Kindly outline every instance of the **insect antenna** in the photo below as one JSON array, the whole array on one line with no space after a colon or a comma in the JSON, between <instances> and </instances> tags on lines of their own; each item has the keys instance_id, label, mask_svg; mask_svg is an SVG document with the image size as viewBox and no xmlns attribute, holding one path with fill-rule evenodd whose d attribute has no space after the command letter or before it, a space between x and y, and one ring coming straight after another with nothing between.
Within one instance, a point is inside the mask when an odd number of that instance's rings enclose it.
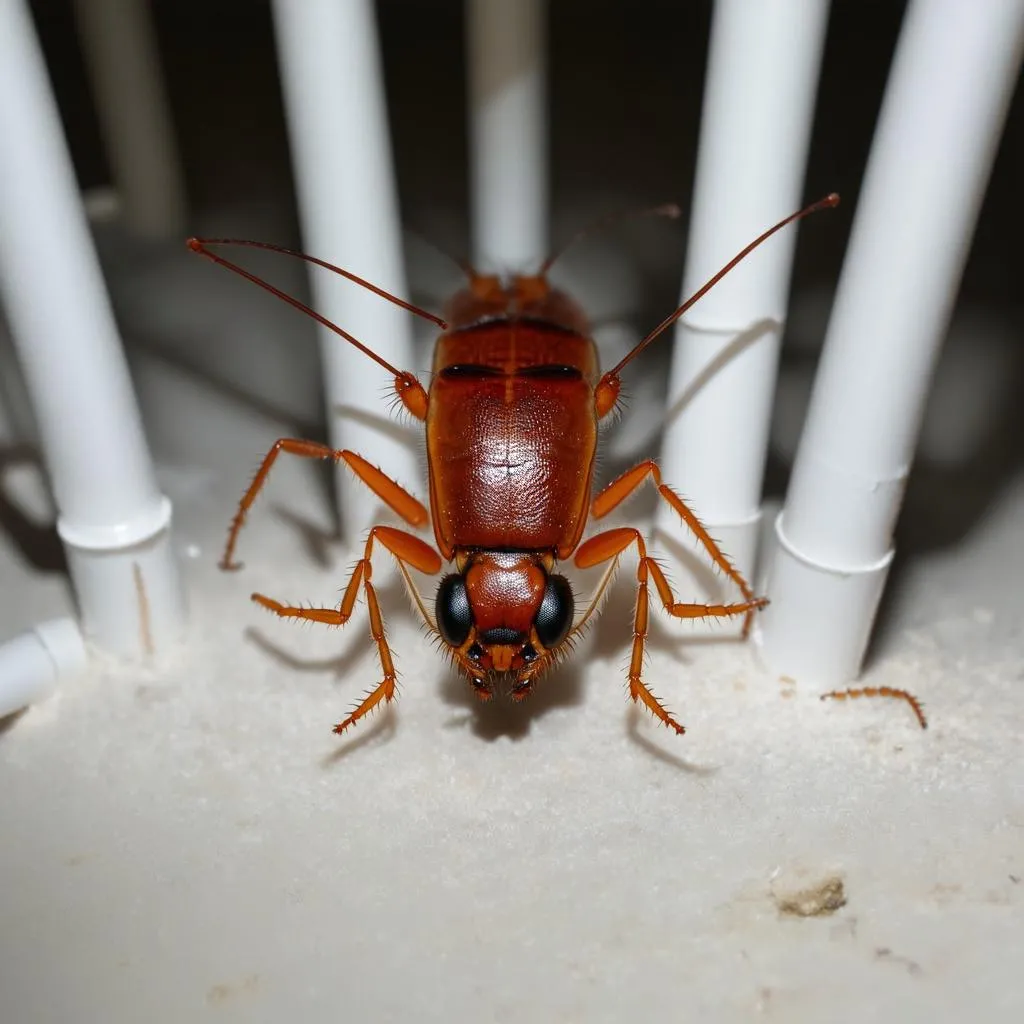
<instances>
[{"instance_id":1,"label":"insect antenna","mask_svg":"<svg viewBox=\"0 0 1024 1024\"><path fill-rule=\"evenodd\" d=\"M405 231L407 235L415 239L424 246L430 249L455 266L471 281L480 276L468 259L455 254L419 230L406 227Z\"/></svg>"},{"instance_id":2,"label":"insect antenna","mask_svg":"<svg viewBox=\"0 0 1024 1024\"><path fill-rule=\"evenodd\" d=\"M777 232L791 223L820 210L837 206L840 200L838 193L830 194L782 220L766 231L745 247L720 270L636 345L616 366L604 375L604 381L619 377L620 371L677 320L740 262L755 249Z\"/></svg>"},{"instance_id":3,"label":"insect antenna","mask_svg":"<svg viewBox=\"0 0 1024 1024\"><path fill-rule=\"evenodd\" d=\"M662 216L675 219L681 215L681 209L677 204L669 203L646 209L619 211L604 216L576 231L565 244L543 262L536 276L544 278L555 262L561 258L568 250L582 240L623 220L637 219L650 216Z\"/></svg>"},{"instance_id":4,"label":"insect antenna","mask_svg":"<svg viewBox=\"0 0 1024 1024\"><path fill-rule=\"evenodd\" d=\"M397 297L360 277L325 261L307 254L269 243L247 240L223 238L189 238L186 243L191 250L257 285L281 300L304 313L323 326L340 336L397 378L405 378L407 373L396 368L363 343L306 304L235 263L211 251L208 247L228 245L261 249L293 257L328 270L368 290L407 311L432 322L442 330L447 330L447 323L441 318Z\"/></svg>"},{"instance_id":5,"label":"insect antenna","mask_svg":"<svg viewBox=\"0 0 1024 1024\"><path fill-rule=\"evenodd\" d=\"M429 612L422 596L405 563L400 559L394 559L404 579L407 594L415 609L421 617L428 631L439 641L443 643L439 630L434 619Z\"/></svg>"}]
</instances>

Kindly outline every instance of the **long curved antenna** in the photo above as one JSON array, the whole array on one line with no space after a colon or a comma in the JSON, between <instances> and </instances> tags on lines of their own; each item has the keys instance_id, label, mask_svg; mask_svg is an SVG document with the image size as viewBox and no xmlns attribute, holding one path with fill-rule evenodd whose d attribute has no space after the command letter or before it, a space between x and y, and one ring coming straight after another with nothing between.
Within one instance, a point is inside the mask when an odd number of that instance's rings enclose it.
<instances>
[{"instance_id":1,"label":"long curved antenna","mask_svg":"<svg viewBox=\"0 0 1024 1024\"><path fill-rule=\"evenodd\" d=\"M418 240L423 245L429 248L457 267L468 280L472 281L480 276L468 259L456 255L426 235L426 233L417 229L406 227L404 230L407 235Z\"/></svg>"},{"instance_id":2,"label":"long curved antenna","mask_svg":"<svg viewBox=\"0 0 1024 1024\"><path fill-rule=\"evenodd\" d=\"M399 298L350 272L312 256L269 243L237 239L211 239L189 238L186 243L190 249L259 286L283 301L304 313L323 326L340 336L377 363L394 376L404 378L407 374L393 366L366 345L309 306L240 266L210 251L207 247L214 245L230 245L262 249L294 257L331 271L363 287L409 312L433 322L442 330L447 330L447 323L441 318Z\"/></svg>"},{"instance_id":3,"label":"long curved antenna","mask_svg":"<svg viewBox=\"0 0 1024 1024\"><path fill-rule=\"evenodd\" d=\"M778 231L793 222L820 210L837 206L840 200L838 193L831 193L816 202L785 218L763 233L743 249L719 271L643 339L611 370L604 375L602 382L618 377L622 369L645 349L750 253Z\"/></svg>"},{"instance_id":4,"label":"long curved antenna","mask_svg":"<svg viewBox=\"0 0 1024 1024\"><path fill-rule=\"evenodd\" d=\"M669 203L646 209L621 211L605 215L575 232L570 239L543 262L538 272L537 277L545 277L553 264L564 255L566 251L585 238L609 226L624 220L653 216L662 216L675 219L681 215L681 209L677 204Z\"/></svg>"}]
</instances>

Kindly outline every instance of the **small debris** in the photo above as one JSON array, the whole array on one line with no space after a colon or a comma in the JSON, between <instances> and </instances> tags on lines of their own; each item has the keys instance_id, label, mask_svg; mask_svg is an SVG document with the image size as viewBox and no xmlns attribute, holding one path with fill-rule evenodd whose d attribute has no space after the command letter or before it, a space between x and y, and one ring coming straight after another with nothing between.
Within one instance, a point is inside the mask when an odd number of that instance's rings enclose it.
<instances>
[{"instance_id":1,"label":"small debris","mask_svg":"<svg viewBox=\"0 0 1024 1024\"><path fill-rule=\"evenodd\" d=\"M879 961L893 963L904 967L911 976L920 976L923 972L919 964L911 959L897 954L887 947L878 947L875 951L875 958Z\"/></svg>"},{"instance_id":2,"label":"small debris","mask_svg":"<svg viewBox=\"0 0 1024 1024\"><path fill-rule=\"evenodd\" d=\"M253 973L246 976L238 982L215 984L210 987L206 994L206 1003L211 1006L219 1006L235 1000L240 996L257 992L260 986L260 975Z\"/></svg>"},{"instance_id":3,"label":"small debris","mask_svg":"<svg viewBox=\"0 0 1024 1024\"><path fill-rule=\"evenodd\" d=\"M815 917L833 914L847 903L842 879L837 876L833 876L810 888L794 892L787 895L775 894L775 901L780 914L801 917Z\"/></svg>"}]
</instances>

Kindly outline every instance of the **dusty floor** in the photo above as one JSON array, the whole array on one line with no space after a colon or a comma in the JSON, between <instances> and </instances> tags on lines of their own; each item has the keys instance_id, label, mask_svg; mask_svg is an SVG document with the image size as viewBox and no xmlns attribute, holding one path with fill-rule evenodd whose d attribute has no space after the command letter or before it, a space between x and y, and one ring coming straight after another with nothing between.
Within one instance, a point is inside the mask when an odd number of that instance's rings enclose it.
<instances>
[{"instance_id":1,"label":"dusty floor","mask_svg":"<svg viewBox=\"0 0 1024 1024\"><path fill-rule=\"evenodd\" d=\"M590 644L525 707L479 706L419 633L397 584L383 588L403 682L399 704L339 742L329 728L377 674L363 621L344 634L273 621L246 600L250 589L316 602L334 601L343 578L310 555L327 511L307 467L292 466L244 536L245 573L222 576L212 566L238 482L228 474L167 472L189 574L193 626L188 645L162 663L130 672L110 666L7 724L0 738L0 872L0 983L6 1020L396 1019L497 1020L745 1019L756 1012L788 1021L1019 1019L1024 1004L1018 957L1024 937L1024 785L1019 746L1024 717L1024 549L1019 542L1024 486L1012 488L956 555L917 560L903 575L868 682L912 688L928 706L927 733L897 701L822 704L812 689L765 675L748 647L680 641L671 624L659 625L646 676L689 727L678 739L628 707L622 684L632 598L625 573ZM39 575L7 543L0 550L4 624L12 630L67 607L59 577Z\"/></svg>"}]
</instances>

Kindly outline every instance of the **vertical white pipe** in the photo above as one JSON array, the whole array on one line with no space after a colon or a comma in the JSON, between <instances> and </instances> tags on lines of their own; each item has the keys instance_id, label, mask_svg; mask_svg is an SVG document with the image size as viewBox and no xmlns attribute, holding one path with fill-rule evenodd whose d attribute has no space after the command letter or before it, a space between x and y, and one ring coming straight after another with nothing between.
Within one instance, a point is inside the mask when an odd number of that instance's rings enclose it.
<instances>
[{"instance_id":1,"label":"vertical white pipe","mask_svg":"<svg viewBox=\"0 0 1024 1024\"><path fill-rule=\"evenodd\" d=\"M471 207L474 262L478 269L523 270L536 265L547 255L548 219L545 29L546 7L544 0L467 0L466 10L471 166Z\"/></svg>"},{"instance_id":2,"label":"vertical white pipe","mask_svg":"<svg viewBox=\"0 0 1024 1024\"><path fill-rule=\"evenodd\" d=\"M143 236L162 238L178 237L184 233L185 197L178 153L168 105L162 83L159 57L148 0L74 0L75 13L105 146L120 201L124 221L129 229Z\"/></svg>"},{"instance_id":3,"label":"vertical white pipe","mask_svg":"<svg viewBox=\"0 0 1024 1024\"><path fill-rule=\"evenodd\" d=\"M374 10L371 0L274 0L273 12L304 244L308 252L352 271L398 296L406 297L399 211ZM392 379L376 364L331 332L320 330L330 440L333 447L353 449L413 490L420 492L418 465L411 444L388 416ZM312 274L314 304L317 310L372 348L399 370L412 369L412 316L363 289L323 270ZM336 475L343 527L350 541L379 518L380 501L348 472Z\"/></svg>"},{"instance_id":4,"label":"vertical white pipe","mask_svg":"<svg viewBox=\"0 0 1024 1024\"><path fill-rule=\"evenodd\" d=\"M715 0L688 249L682 291L686 299L747 243L800 205L829 5L828 0ZM750 580L754 572L761 515L762 487L781 336L785 320L796 229L790 227L742 262L690 311L677 327L669 389L669 416L660 459L665 480L685 497L736 566ZM672 510L659 507L657 522L660 537L672 549L684 549L688 565L698 547ZM723 576L709 571L698 574L696 591L687 582L687 600L728 601L738 598ZM712 626L716 634L724 632L720 620ZM697 621L696 632L712 627Z\"/></svg>"},{"instance_id":5,"label":"vertical white pipe","mask_svg":"<svg viewBox=\"0 0 1024 1024\"><path fill-rule=\"evenodd\" d=\"M9 334L0 326L0 444L13 446L34 441L39 442L21 368Z\"/></svg>"},{"instance_id":6,"label":"vertical white pipe","mask_svg":"<svg viewBox=\"0 0 1024 1024\"><path fill-rule=\"evenodd\" d=\"M59 512L58 531L64 542L82 613L84 630L99 646L117 654L138 655L158 650L178 636L183 622L183 604L170 542L171 506L157 486L120 341L87 225L42 57L24 0L0 0L0 183L0 290L36 415Z\"/></svg>"},{"instance_id":7,"label":"vertical white pipe","mask_svg":"<svg viewBox=\"0 0 1024 1024\"><path fill-rule=\"evenodd\" d=\"M1019 72L1024 38L1024 0L992 0L969 5L957 0L914 0L907 10L862 189L852 235L784 510L776 522L774 561L767 584L772 603L760 621L764 656L775 670L825 686L844 684L858 673L892 554L892 534L913 456L929 384L954 301L1010 99Z\"/></svg>"}]
</instances>

